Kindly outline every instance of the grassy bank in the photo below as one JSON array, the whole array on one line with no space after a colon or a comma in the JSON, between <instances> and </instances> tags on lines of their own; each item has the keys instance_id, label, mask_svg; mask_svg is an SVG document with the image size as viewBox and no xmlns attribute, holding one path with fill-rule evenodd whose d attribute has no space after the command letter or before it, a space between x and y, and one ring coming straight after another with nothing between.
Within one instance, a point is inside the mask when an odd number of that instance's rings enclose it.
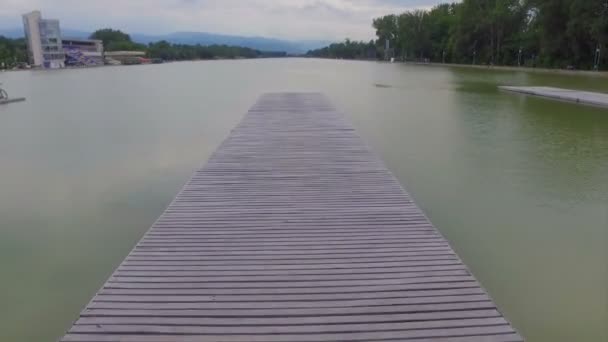
<instances>
[{"instance_id":1,"label":"grassy bank","mask_svg":"<svg viewBox=\"0 0 608 342\"><path fill-rule=\"evenodd\" d=\"M500 66L478 65L465 64L435 63L404 62L405 64L430 66L439 67L445 67L468 68L484 70L514 71L532 72L539 73L546 73L566 75L590 76L597 77L608 77L608 71L575 70L556 69L544 68L519 67L513 66Z\"/></svg>"}]
</instances>

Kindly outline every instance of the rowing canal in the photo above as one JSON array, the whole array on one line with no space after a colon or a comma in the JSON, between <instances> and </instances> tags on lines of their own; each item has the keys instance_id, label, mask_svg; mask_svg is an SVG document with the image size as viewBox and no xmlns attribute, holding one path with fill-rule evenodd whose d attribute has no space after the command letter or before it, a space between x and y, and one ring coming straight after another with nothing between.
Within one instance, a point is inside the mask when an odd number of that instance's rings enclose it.
<instances>
[{"instance_id":1,"label":"rowing canal","mask_svg":"<svg viewBox=\"0 0 608 342\"><path fill-rule=\"evenodd\" d=\"M608 198L608 110L499 92L497 85L542 85L608 92L608 78L596 77L375 63L301 59L278 59L171 63L160 65L53 71L29 71L0 73L0 80L12 96L25 96L27 102L0 106L0 293L4 294L0 311L0 341L53 341L62 335L99 287L168 204L194 170L202 164L263 92L316 91L325 93L348 118L409 191L471 269L515 327L531 342L604 341L608 339Z\"/></svg>"}]
</instances>

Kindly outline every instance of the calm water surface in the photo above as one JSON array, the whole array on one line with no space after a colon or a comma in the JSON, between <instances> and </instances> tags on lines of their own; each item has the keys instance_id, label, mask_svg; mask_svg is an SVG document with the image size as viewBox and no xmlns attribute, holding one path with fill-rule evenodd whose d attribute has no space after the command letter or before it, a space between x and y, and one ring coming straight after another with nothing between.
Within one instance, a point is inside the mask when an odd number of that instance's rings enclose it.
<instances>
[{"instance_id":1,"label":"calm water surface","mask_svg":"<svg viewBox=\"0 0 608 342\"><path fill-rule=\"evenodd\" d=\"M69 326L79 312L196 169L202 164L261 93L276 91L320 91L326 93L340 110L344 111L448 239L520 332L531 342L608 341L608 110L498 92L497 84L544 85L608 91L608 79L601 78L337 61L287 59L273 60L189 62L160 65L73 70L0 73L0 80L13 96L27 96L27 102L0 107L0 341L55 341Z\"/></svg>"}]
</instances>

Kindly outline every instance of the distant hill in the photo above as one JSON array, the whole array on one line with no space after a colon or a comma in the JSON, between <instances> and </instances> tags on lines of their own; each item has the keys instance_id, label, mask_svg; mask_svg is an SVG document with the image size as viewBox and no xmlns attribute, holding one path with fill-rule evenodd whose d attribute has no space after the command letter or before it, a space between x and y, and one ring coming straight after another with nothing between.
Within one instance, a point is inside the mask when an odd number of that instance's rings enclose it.
<instances>
[{"instance_id":1,"label":"distant hill","mask_svg":"<svg viewBox=\"0 0 608 342\"><path fill-rule=\"evenodd\" d=\"M0 29L0 35L10 38L14 39L23 37L24 35L23 29L22 28L20 29Z\"/></svg>"},{"instance_id":2,"label":"distant hill","mask_svg":"<svg viewBox=\"0 0 608 342\"><path fill-rule=\"evenodd\" d=\"M289 53L304 53L310 50L317 49L329 45L331 41L309 40L295 40L293 41L262 37L253 37L229 35L199 32L177 32L163 35L154 35L135 33L130 35L133 41L145 44L158 41L163 40L176 44L188 44L193 45L197 44L206 45L221 44L239 46L265 51L283 51ZM62 35L66 37L77 38L87 38L90 34L89 32L62 28ZM0 35L12 38L16 38L23 37L23 29L0 29Z\"/></svg>"},{"instance_id":3,"label":"distant hill","mask_svg":"<svg viewBox=\"0 0 608 342\"><path fill-rule=\"evenodd\" d=\"M290 53L303 53L309 50L314 49L328 45L331 42L323 41L311 41L307 40L291 41L262 37L254 37L238 36L197 32L177 32L172 34L161 35L132 34L131 37L134 41L145 44L156 41L165 40L172 43L185 44L198 44L205 45L222 44L246 47L259 50L268 51L284 51Z\"/></svg>"}]
</instances>

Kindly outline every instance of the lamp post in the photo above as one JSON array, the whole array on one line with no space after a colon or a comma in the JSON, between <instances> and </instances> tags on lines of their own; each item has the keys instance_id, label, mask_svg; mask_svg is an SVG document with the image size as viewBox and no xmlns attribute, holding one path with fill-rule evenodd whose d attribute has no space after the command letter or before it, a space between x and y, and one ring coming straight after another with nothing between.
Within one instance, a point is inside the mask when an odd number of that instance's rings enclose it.
<instances>
[{"instance_id":1,"label":"lamp post","mask_svg":"<svg viewBox=\"0 0 608 342\"><path fill-rule=\"evenodd\" d=\"M601 55L601 49L599 43L598 45L595 52L594 65L594 70L597 71L599 70L599 67Z\"/></svg>"}]
</instances>

